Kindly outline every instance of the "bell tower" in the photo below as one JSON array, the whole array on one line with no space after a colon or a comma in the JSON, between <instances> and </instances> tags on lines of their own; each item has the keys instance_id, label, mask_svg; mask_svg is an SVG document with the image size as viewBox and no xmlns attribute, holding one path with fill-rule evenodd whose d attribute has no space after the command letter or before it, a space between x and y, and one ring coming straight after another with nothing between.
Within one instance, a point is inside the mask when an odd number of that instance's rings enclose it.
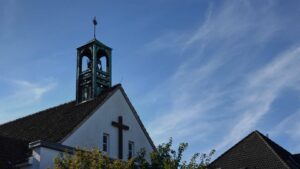
<instances>
[{"instance_id":1,"label":"bell tower","mask_svg":"<svg viewBox=\"0 0 300 169\"><path fill-rule=\"evenodd\" d=\"M77 49L77 61L76 96L77 104L94 98L98 96L103 90L111 87L112 80L111 75L112 75L111 62L112 61L111 56L111 51L113 50L96 39L95 34L95 28L94 31L94 38L86 44L78 48ZM95 27L97 23L95 19L93 21Z\"/></svg>"}]
</instances>

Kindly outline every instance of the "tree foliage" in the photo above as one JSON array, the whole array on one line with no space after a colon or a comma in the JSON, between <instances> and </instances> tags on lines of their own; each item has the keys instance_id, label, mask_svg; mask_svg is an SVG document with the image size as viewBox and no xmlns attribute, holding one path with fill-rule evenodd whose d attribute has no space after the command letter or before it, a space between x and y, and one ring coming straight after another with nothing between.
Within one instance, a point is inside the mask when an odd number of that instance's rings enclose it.
<instances>
[{"instance_id":1,"label":"tree foliage","mask_svg":"<svg viewBox=\"0 0 300 169\"><path fill-rule=\"evenodd\" d=\"M146 151L143 149L138 152L136 157L128 160L128 161L117 160L113 160L102 154L98 149L94 149L90 151L86 150L78 150L72 155L65 153L64 155L55 158L55 169L207 169L207 167L210 162L211 158L215 151L213 150L207 154L201 154L197 153L193 155L189 161L182 161L184 151L187 149L188 145L187 143L182 143L178 146L177 150L172 149L172 139L170 139L169 142L159 145L156 150L150 154L150 163L146 159Z\"/></svg>"}]
</instances>

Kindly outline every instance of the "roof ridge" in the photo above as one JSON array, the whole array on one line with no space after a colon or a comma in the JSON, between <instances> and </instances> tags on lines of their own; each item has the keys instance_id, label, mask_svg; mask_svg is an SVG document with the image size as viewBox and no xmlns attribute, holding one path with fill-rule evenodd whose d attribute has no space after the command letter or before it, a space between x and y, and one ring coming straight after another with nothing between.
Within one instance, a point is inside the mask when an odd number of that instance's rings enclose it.
<instances>
[{"instance_id":1,"label":"roof ridge","mask_svg":"<svg viewBox=\"0 0 300 169\"><path fill-rule=\"evenodd\" d=\"M121 86L120 88L121 92L123 95L127 103L132 111L132 112L134 116L138 122L142 130L150 143L152 147L155 151L157 150L155 145L149 134L141 120L137 112L131 102L128 96L125 91Z\"/></svg>"},{"instance_id":2,"label":"roof ridge","mask_svg":"<svg viewBox=\"0 0 300 169\"><path fill-rule=\"evenodd\" d=\"M228 149L215 159L214 159L213 163L212 161L210 165L214 163L216 161L221 158L227 153L234 148L240 144L242 143L240 142L242 142L252 135L252 133L253 135L255 131L252 132L239 141Z\"/></svg>"},{"instance_id":3,"label":"roof ridge","mask_svg":"<svg viewBox=\"0 0 300 169\"><path fill-rule=\"evenodd\" d=\"M267 141L266 139L267 137L263 136L262 133L258 132L260 131L255 130L254 132L264 143L271 151L283 164L285 166L289 169L290 168L289 166L282 158L274 149ZM289 153L289 152L282 147L280 146L276 143L270 139L268 138L268 139L283 149Z\"/></svg>"}]
</instances>

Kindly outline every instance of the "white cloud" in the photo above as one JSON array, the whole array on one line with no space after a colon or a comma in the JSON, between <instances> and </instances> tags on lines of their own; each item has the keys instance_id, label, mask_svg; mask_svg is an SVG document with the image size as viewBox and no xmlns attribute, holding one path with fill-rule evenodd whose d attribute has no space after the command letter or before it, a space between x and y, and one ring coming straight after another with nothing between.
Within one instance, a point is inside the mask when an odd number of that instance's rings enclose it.
<instances>
[{"instance_id":1,"label":"white cloud","mask_svg":"<svg viewBox=\"0 0 300 169\"><path fill-rule=\"evenodd\" d=\"M299 108L296 112L289 115L283 118L280 123L275 126L274 127L269 133L272 138L277 138L281 136L282 136L286 139L284 140L290 140L290 143L293 148L288 150L291 150L291 153L299 153L300 147L299 141L300 137L300 125L299 120L300 116L300 112Z\"/></svg>"},{"instance_id":2,"label":"white cloud","mask_svg":"<svg viewBox=\"0 0 300 169\"><path fill-rule=\"evenodd\" d=\"M223 140L217 145L217 149L222 149L238 141L243 136L251 131L255 129L255 125L262 119L264 115L268 113L271 105L283 88L294 86L300 79L299 75L300 71L298 67L300 63L300 45L296 48L292 48L276 57L273 61L261 69L254 73L249 77L247 81L249 82L245 87L242 95L238 97L241 99L236 102L236 110L240 112L241 115L236 119L236 125L233 126L227 137Z\"/></svg>"},{"instance_id":3,"label":"white cloud","mask_svg":"<svg viewBox=\"0 0 300 169\"><path fill-rule=\"evenodd\" d=\"M13 88L9 89L8 94L4 97L0 98L0 113L2 118L0 119L0 123L5 121L15 119L16 117L20 117L22 114L19 113L25 113L28 106L33 107L42 100L45 95L46 94L57 86L56 82L52 80L43 82L34 83L29 81L23 80L11 80L7 82L9 83L9 85Z\"/></svg>"},{"instance_id":4,"label":"white cloud","mask_svg":"<svg viewBox=\"0 0 300 169\"><path fill-rule=\"evenodd\" d=\"M269 56L265 61L255 65L254 61L263 60L264 54L263 49L270 47L268 43L273 39L282 28L280 21L276 19L276 13L273 8L276 4L271 1L265 1L257 7L249 1L226 1L222 7L216 7L213 3L207 12L205 20L195 32L183 32L179 41L166 38L159 38L154 40L155 44L166 44L176 46L184 46L184 51L178 50L180 55L186 57L183 62L168 80L160 84L145 97L145 103L156 97L156 102L163 102L169 101L168 108L159 111L148 125L155 142L159 143L171 136L187 141L194 139L199 141L208 140L213 137L218 140L213 141L211 148L217 148L219 152L232 145L255 128L257 124L269 112L271 104L282 90L288 87L296 87L300 79L298 65L300 65L300 47L296 45L275 56ZM160 48L173 48L169 46L158 45L157 50L163 50Z\"/></svg>"},{"instance_id":5,"label":"white cloud","mask_svg":"<svg viewBox=\"0 0 300 169\"><path fill-rule=\"evenodd\" d=\"M300 117L300 111L298 110L297 112L290 115L284 118L274 129L270 134L271 135L276 137L277 136L280 134L286 134L290 136L293 139L298 142L300 138L300 123L298 122ZM300 144L298 145L299 147L300 145Z\"/></svg>"},{"instance_id":6,"label":"white cloud","mask_svg":"<svg viewBox=\"0 0 300 169\"><path fill-rule=\"evenodd\" d=\"M49 82L40 84L27 81L23 80L13 80L15 81L11 81L16 85L17 85L17 90L13 96L13 97L18 98L24 98L29 97L25 100L30 100L30 102L32 102L39 101L44 95L45 94L51 90L56 86L56 82Z\"/></svg>"}]
</instances>

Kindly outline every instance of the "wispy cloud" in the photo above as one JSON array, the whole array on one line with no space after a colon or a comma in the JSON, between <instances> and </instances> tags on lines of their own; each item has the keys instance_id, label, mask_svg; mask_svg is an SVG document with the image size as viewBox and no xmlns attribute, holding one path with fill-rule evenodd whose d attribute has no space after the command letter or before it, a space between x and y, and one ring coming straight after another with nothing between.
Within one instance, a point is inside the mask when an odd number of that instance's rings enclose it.
<instances>
[{"instance_id":1,"label":"wispy cloud","mask_svg":"<svg viewBox=\"0 0 300 169\"><path fill-rule=\"evenodd\" d=\"M11 82L17 86L16 90L17 89L14 93L12 97L17 98L23 98L21 99L27 98L26 100L30 101L27 103L32 103L40 100L45 94L51 90L57 85L56 82L47 82L46 84L42 83L41 84L29 82L30 81L20 80L14 80Z\"/></svg>"},{"instance_id":2,"label":"wispy cloud","mask_svg":"<svg viewBox=\"0 0 300 169\"><path fill-rule=\"evenodd\" d=\"M270 133L271 136L273 137L277 137L281 135L284 135L285 138L291 139L296 143L291 145L294 147L291 151L291 152L296 153L300 150L300 146L299 142L300 136L300 125L299 121L300 115L300 110L298 110L298 111L286 117L276 126L274 128Z\"/></svg>"},{"instance_id":3,"label":"wispy cloud","mask_svg":"<svg viewBox=\"0 0 300 169\"><path fill-rule=\"evenodd\" d=\"M255 129L255 125L262 119L264 115L272 112L269 112L271 105L276 98L283 89L290 87L292 87L299 82L300 78L298 76L300 72L298 66L300 63L300 46L290 49L276 57L272 62L268 64L260 70L256 72L249 76L247 80L249 82L244 87L243 93L238 97L241 99L236 101L235 105L237 109L236 110L241 113L236 120L236 125L234 125L229 133L226 138L219 143L216 147L219 149L221 149L236 142L243 136L251 131Z\"/></svg>"},{"instance_id":4,"label":"wispy cloud","mask_svg":"<svg viewBox=\"0 0 300 169\"><path fill-rule=\"evenodd\" d=\"M253 4L249 1L227 1L219 5L212 4L207 13L206 18L194 32L184 32L173 40L164 36L155 40L149 44L169 44L167 45L149 45L159 50L163 48L175 48L181 46L177 51L182 58L182 63L169 79L158 85L146 95L144 102L152 103L154 107L157 102L164 102L166 108L157 110L152 121L147 124L154 139L158 143L164 141L171 136L175 137L180 140L191 140L206 143L206 147L217 148L219 152L232 145L251 131L255 129L257 125L269 111L271 105L281 91L286 88L296 86L295 83L300 80L298 76L300 72L297 65L300 65L300 48L297 44L292 47L282 48L280 54L274 54L271 48L267 53L265 48L270 48L270 43L283 28L275 10L276 3L269 1L265 1L259 6ZM155 101L151 100L156 97Z\"/></svg>"},{"instance_id":5,"label":"wispy cloud","mask_svg":"<svg viewBox=\"0 0 300 169\"><path fill-rule=\"evenodd\" d=\"M46 94L50 91L54 89L57 85L56 81L50 80L48 80L44 82L40 82L36 83L24 80L10 80L8 81L7 81L11 87L8 92L7 96L2 98L0 98L0 113L2 118L0 120L3 120L7 121L15 118L21 115L23 115L19 113L24 113L25 109L29 106L34 106L42 100L45 95ZM3 122L5 121L2 121L0 121L0 123Z\"/></svg>"}]
</instances>

